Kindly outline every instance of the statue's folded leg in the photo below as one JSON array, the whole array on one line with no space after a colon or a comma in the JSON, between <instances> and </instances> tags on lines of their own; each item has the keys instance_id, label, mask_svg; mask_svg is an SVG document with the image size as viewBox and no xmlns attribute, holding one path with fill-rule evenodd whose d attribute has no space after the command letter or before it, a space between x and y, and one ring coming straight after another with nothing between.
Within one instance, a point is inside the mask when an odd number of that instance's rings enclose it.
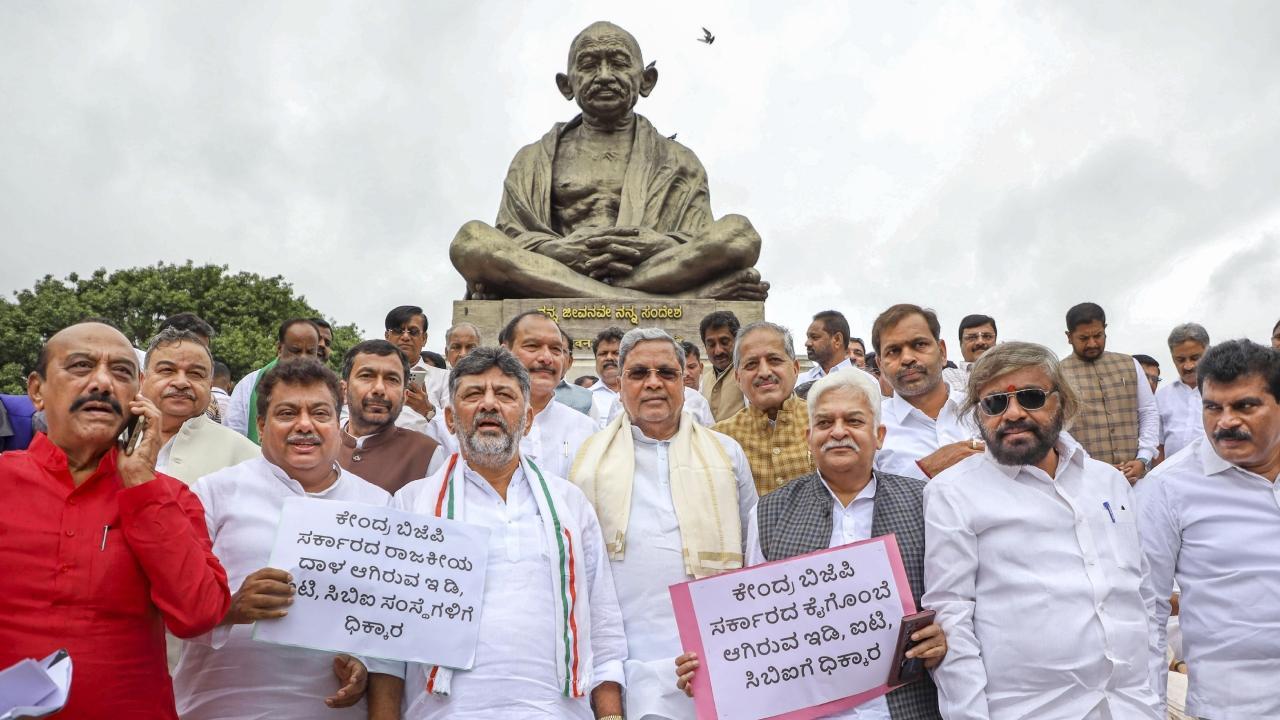
<instances>
[{"instance_id":1,"label":"statue's folded leg","mask_svg":"<svg viewBox=\"0 0 1280 720\"><path fill-rule=\"evenodd\" d=\"M609 298L614 297L657 297L646 292L610 286L580 274L552 258L517 247L510 238L500 231L480 221L470 221L461 228L450 245L450 259L467 283L469 295L473 299L563 297Z\"/></svg>"},{"instance_id":2,"label":"statue's folded leg","mask_svg":"<svg viewBox=\"0 0 1280 720\"><path fill-rule=\"evenodd\" d=\"M739 215L726 215L705 228L701 234L688 243L663 251L638 266L633 274L617 283L619 287L669 296L727 299L762 300L768 295L768 283L761 282L759 274L753 268L759 257L761 240L747 219Z\"/></svg>"}]
</instances>

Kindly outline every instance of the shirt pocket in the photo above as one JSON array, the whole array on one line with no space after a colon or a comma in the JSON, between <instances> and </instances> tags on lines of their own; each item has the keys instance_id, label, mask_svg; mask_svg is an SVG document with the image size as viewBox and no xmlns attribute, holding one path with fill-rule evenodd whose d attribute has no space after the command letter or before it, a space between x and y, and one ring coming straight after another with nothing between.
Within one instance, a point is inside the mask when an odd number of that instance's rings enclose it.
<instances>
[{"instance_id":1,"label":"shirt pocket","mask_svg":"<svg viewBox=\"0 0 1280 720\"><path fill-rule=\"evenodd\" d=\"M89 593L90 603L107 614L133 614L138 608L149 605L149 584L123 533L118 521L108 527L104 539L100 538L91 552L91 569Z\"/></svg>"},{"instance_id":2,"label":"shirt pocket","mask_svg":"<svg viewBox=\"0 0 1280 720\"><path fill-rule=\"evenodd\" d=\"M1112 555L1120 568L1136 576L1140 574L1141 555L1142 551L1135 521L1120 518L1113 522L1106 523L1108 530L1107 537Z\"/></svg>"}]
</instances>

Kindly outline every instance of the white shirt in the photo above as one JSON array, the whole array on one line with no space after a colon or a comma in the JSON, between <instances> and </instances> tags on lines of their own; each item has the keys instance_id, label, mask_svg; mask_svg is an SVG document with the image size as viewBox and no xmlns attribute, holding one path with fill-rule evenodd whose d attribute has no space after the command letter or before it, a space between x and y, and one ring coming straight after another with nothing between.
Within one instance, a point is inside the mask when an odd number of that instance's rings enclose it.
<instances>
[{"instance_id":1,"label":"white shirt","mask_svg":"<svg viewBox=\"0 0 1280 720\"><path fill-rule=\"evenodd\" d=\"M668 455L671 441L653 441L632 425L635 454L635 472L624 557L610 562L626 631L628 649L626 665L627 692L626 701L627 717L633 719L694 720L694 703L675 687L674 658L683 653L668 590L669 586L692 579L685 572L681 537L670 490ZM714 433L731 461L737 481L740 517L743 529L748 526L757 497L748 462L738 443L724 434Z\"/></svg>"},{"instance_id":2,"label":"white shirt","mask_svg":"<svg viewBox=\"0 0 1280 720\"><path fill-rule=\"evenodd\" d=\"M894 395L883 400L881 421L887 430L883 446L875 455L875 467L882 472L929 481L916 462L948 444L978 438L979 432L971 416L961 416L960 408L965 399L965 390L948 384L949 394L935 421L913 406L895 391Z\"/></svg>"},{"instance_id":3,"label":"white shirt","mask_svg":"<svg viewBox=\"0 0 1280 720\"><path fill-rule=\"evenodd\" d=\"M1139 428L1138 449L1138 458L1149 460L1156 458L1161 438L1160 413L1156 403L1155 396L1150 387L1150 383L1138 361L1134 359L1134 364L1136 376Z\"/></svg>"},{"instance_id":4,"label":"white shirt","mask_svg":"<svg viewBox=\"0 0 1280 720\"><path fill-rule=\"evenodd\" d=\"M1170 610L1168 599L1175 579L1181 590L1179 615L1186 661L1190 670L1187 713L1221 720L1280 717L1280 698L1274 685L1280 673L1280 500L1280 484L1227 462L1217 455L1209 439L1202 435L1182 452L1164 462L1137 484L1143 547L1151 567L1151 582L1157 602L1157 623L1161 628ZM1164 661L1164 640L1161 636L1152 671Z\"/></svg>"},{"instance_id":5,"label":"white shirt","mask_svg":"<svg viewBox=\"0 0 1280 720\"><path fill-rule=\"evenodd\" d=\"M592 405L588 415L595 424L598 429L603 429L608 423L612 406L619 403L619 393L611 389L601 380L588 389L592 394Z\"/></svg>"},{"instance_id":6,"label":"white shirt","mask_svg":"<svg viewBox=\"0 0 1280 720\"><path fill-rule=\"evenodd\" d=\"M219 416L225 420L228 412L231 400L230 396L226 391L219 387L213 387L211 390L211 400L216 403L219 410Z\"/></svg>"},{"instance_id":7,"label":"white shirt","mask_svg":"<svg viewBox=\"0 0 1280 720\"><path fill-rule=\"evenodd\" d=\"M551 562L556 550L548 547L532 485L520 466L511 479L505 502L485 479L460 461L455 469L455 480L465 493L466 523L490 528L488 561L475 664L471 670L454 672L449 697L425 696L425 667L411 663L406 671L405 706L411 708L405 720L545 720L569 718L588 720L594 718L588 698L566 698L557 680L557 653L564 649L555 643L553 614L561 611L551 583ZM576 486L543 471L544 479L558 490L579 524L584 566L587 570L591 619L590 638L593 657L593 683L623 682L622 662L626 655L622 624L597 518L585 496ZM425 481L414 481L398 492L393 503L401 509L423 512L435 499L421 496Z\"/></svg>"},{"instance_id":8,"label":"white shirt","mask_svg":"<svg viewBox=\"0 0 1280 720\"><path fill-rule=\"evenodd\" d=\"M1170 457L1205 434L1203 423L1203 408L1201 396L1198 388L1187 385L1180 380L1160 386L1155 394L1155 398L1160 418L1161 432L1161 441L1164 446L1165 456Z\"/></svg>"},{"instance_id":9,"label":"white shirt","mask_svg":"<svg viewBox=\"0 0 1280 720\"><path fill-rule=\"evenodd\" d=\"M173 678L178 713L185 720L311 720L315 718L364 718L367 712L365 700L347 709L329 709L323 701L341 687L331 668L335 653L256 642L252 639L253 625L216 626L211 632L187 641ZM385 491L344 470L330 487L320 493L308 493L281 469L262 458L255 458L200 478L191 488L202 502L214 552L226 570L232 593L239 589L246 576L268 565L285 498L303 496L384 506L392 500ZM385 671L379 661L365 661L371 671Z\"/></svg>"},{"instance_id":10,"label":"white shirt","mask_svg":"<svg viewBox=\"0 0 1280 720\"><path fill-rule=\"evenodd\" d=\"M832 498L832 533L828 548L833 548L864 540L870 539L874 513L874 500L877 484L874 474L865 488L845 507L823 479L823 484ZM835 715L825 716L830 720L892 720L886 698L881 696ZM746 565L750 567L768 562L760 546L758 513L752 511L747 533Z\"/></svg>"},{"instance_id":11,"label":"white shirt","mask_svg":"<svg viewBox=\"0 0 1280 720\"><path fill-rule=\"evenodd\" d=\"M950 720L986 719L1093 720L1161 717L1149 670L1157 634L1152 619L1156 603L1146 583L1147 567L1139 542L1133 493L1123 475L1111 466L1093 459L1065 432L1057 440L1058 464L1054 478L1034 466L1001 466L989 452L963 460L927 483L924 492L926 543L923 606L935 610L947 637L948 654L934 673L942 715Z\"/></svg>"},{"instance_id":12,"label":"white shirt","mask_svg":"<svg viewBox=\"0 0 1280 720\"><path fill-rule=\"evenodd\" d=\"M798 385L808 382L815 381L824 377L829 373L824 369L820 363L815 363L811 368L798 376L796 383ZM847 357L833 367L829 372L832 373L856 367L848 357Z\"/></svg>"},{"instance_id":13,"label":"white shirt","mask_svg":"<svg viewBox=\"0 0 1280 720\"><path fill-rule=\"evenodd\" d=\"M249 402L259 377L260 370L254 370L236 383L230 396L229 403L223 414L223 424L228 427L244 435L248 436Z\"/></svg>"}]
</instances>

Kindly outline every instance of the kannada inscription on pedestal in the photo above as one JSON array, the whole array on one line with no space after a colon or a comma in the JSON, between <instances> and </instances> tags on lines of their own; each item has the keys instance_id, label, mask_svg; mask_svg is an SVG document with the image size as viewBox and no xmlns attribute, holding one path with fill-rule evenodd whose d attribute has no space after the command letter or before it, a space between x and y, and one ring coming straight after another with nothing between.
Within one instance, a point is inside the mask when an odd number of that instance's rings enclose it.
<instances>
[{"instance_id":1,"label":"kannada inscription on pedestal","mask_svg":"<svg viewBox=\"0 0 1280 720\"><path fill-rule=\"evenodd\" d=\"M700 346L699 323L709 313L719 310L732 311L743 325L764 319L764 302L690 299L655 300L556 298L493 301L454 301L453 323L471 322L480 329L482 345L496 345L498 333L511 318L528 311L541 312L560 324L574 341L575 358L591 358L591 341L601 331L613 325L624 331L639 327L660 327L679 340L689 340Z\"/></svg>"}]
</instances>

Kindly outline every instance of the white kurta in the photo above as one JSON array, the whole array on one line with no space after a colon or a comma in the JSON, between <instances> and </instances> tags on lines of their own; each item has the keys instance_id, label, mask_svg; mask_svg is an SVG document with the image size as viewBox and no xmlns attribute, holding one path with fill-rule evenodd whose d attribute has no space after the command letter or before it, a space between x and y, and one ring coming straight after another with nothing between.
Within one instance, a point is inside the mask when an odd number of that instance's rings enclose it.
<instances>
[{"instance_id":1,"label":"white kurta","mask_svg":"<svg viewBox=\"0 0 1280 720\"><path fill-rule=\"evenodd\" d=\"M1155 395L1156 402L1160 418L1161 440L1167 458L1172 456L1204 434L1202 400L1198 388L1187 385L1180 380L1161 386Z\"/></svg>"},{"instance_id":2,"label":"white kurta","mask_svg":"<svg viewBox=\"0 0 1280 720\"><path fill-rule=\"evenodd\" d=\"M260 370L254 370L242 378L234 387L227 407L223 416L223 424L228 427L244 435L248 435L249 404L251 396L258 380Z\"/></svg>"},{"instance_id":3,"label":"white kurta","mask_svg":"<svg viewBox=\"0 0 1280 720\"><path fill-rule=\"evenodd\" d=\"M821 364L815 363L811 368L798 376L796 383L798 385L808 382L814 382L826 376L829 372L824 370ZM850 359L847 357L831 368L830 373L851 369L856 367Z\"/></svg>"},{"instance_id":4,"label":"white kurta","mask_svg":"<svg viewBox=\"0 0 1280 720\"><path fill-rule=\"evenodd\" d=\"M833 548L870 539L874 516L874 501L877 483L874 474L865 488L845 507L823 479L823 484L832 498L832 533L828 547ZM830 720L892 720L885 696L880 696L837 714L826 716ZM752 511L747 534L746 565L753 566L768 562L760 545L758 513Z\"/></svg>"},{"instance_id":5,"label":"white kurta","mask_svg":"<svg viewBox=\"0 0 1280 720\"><path fill-rule=\"evenodd\" d=\"M255 642L251 625L218 626L211 632L187 641L173 678L178 714L185 720L311 720L315 718L364 718L367 710L365 700L345 709L329 709L323 701L341 687L331 668L334 653ZM391 502L388 493L343 469L334 484L321 493L307 493L280 468L260 457L200 478L192 487L204 506L214 552L226 570L232 593L239 589L247 575L267 566L286 497L311 497L384 506ZM370 671L383 670L382 665L370 662Z\"/></svg>"},{"instance_id":6,"label":"white kurta","mask_svg":"<svg viewBox=\"0 0 1280 720\"><path fill-rule=\"evenodd\" d=\"M1141 539L1151 568L1152 584L1157 601L1156 623L1161 628L1170 611L1168 599L1175 579L1181 591L1179 618L1190 676L1186 707L1189 714L1222 720L1280 718L1280 697L1274 689L1280 666L1280 484L1229 463L1216 454L1210 441L1202 435L1181 453L1165 461L1136 485L1140 508ZM1162 642L1152 672L1160 671L1164 658Z\"/></svg>"},{"instance_id":7,"label":"white kurta","mask_svg":"<svg viewBox=\"0 0 1280 720\"><path fill-rule=\"evenodd\" d=\"M950 720L1022 720L1100 720L1160 717L1148 662L1156 644L1155 599L1147 583L1147 565L1139 543L1133 492L1123 475L1111 466L1093 459L1065 432L1056 445L1059 457L1055 478L1033 466L1001 466L989 452L962 461L930 481L924 491L926 538L924 607L935 610L949 643L947 658L934 672L942 715Z\"/></svg>"},{"instance_id":8,"label":"white kurta","mask_svg":"<svg viewBox=\"0 0 1280 720\"><path fill-rule=\"evenodd\" d=\"M406 720L549 720L593 718L588 697L574 699L563 696L557 677L556 653L563 651L556 643L553 614L561 611L559 600L555 598L550 573L556 550L548 546L533 488L521 465L511 479L505 502L492 486L460 460L455 470L455 481L465 494L465 522L490 528L487 572L474 668L453 673L450 696L425 695L426 668L410 663L405 673ZM591 621L590 636L593 659L593 683L623 682L622 662L626 655L622 624L598 521L587 499L577 487L543 470L544 479L563 497L580 528L589 596ZM424 481L414 481L398 492L393 503L400 509L431 515L437 498L423 494ZM567 412L586 418L568 407Z\"/></svg>"},{"instance_id":9,"label":"white kurta","mask_svg":"<svg viewBox=\"0 0 1280 720\"><path fill-rule=\"evenodd\" d=\"M694 703L675 687L674 659L683 652L667 587L692 579L685 573L681 537L670 490L668 458L670 442L650 440L634 425L631 432L635 443L635 473L624 558L610 562L626 629L628 651L626 665L627 692L626 703L628 720L660 719L691 720L695 717ZM731 461L737 481L740 516L744 532L750 520L757 496L748 462L736 440L716 432L717 437Z\"/></svg>"},{"instance_id":10,"label":"white kurta","mask_svg":"<svg viewBox=\"0 0 1280 720\"><path fill-rule=\"evenodd\" d=\"M619 393L611 389L601 380L588 389L592 394L592 405L589 412L589 416L598 429L602 429L607 425L612 406L619 402Z\"/></svg>"},{"instance_id":11,"label":"white kurta","mask_svg":"<svg viewBox=\"0 0 1280 720\"><path fill-rule=\"evenodd\" d=\"M916 462L948 444L979 438L980 434L971 417L961 417L960 408L966 398L964 389L949 385L949 395L936 420L930 418L897 393L882 401L882 423L887 430L883 446L875 455L875 467L882 472L925 480L929 480Z\"/></svg>"}]
</instances>

